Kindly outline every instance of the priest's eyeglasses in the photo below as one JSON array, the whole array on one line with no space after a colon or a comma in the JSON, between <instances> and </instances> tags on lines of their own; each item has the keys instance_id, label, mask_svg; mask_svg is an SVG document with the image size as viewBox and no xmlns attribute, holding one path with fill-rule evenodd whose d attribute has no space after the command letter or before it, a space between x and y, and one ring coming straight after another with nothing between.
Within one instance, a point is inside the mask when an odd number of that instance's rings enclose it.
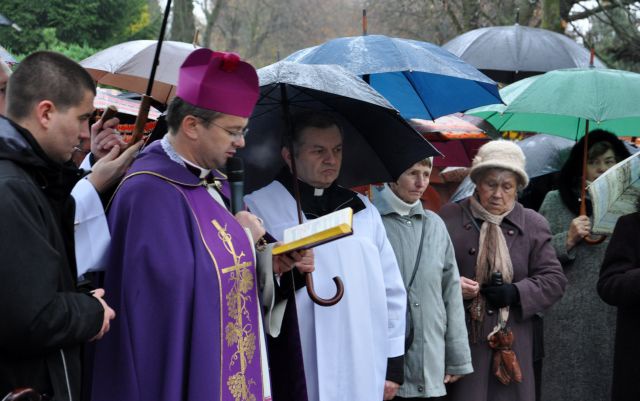
<instances>
[{"instance_id":1,"label":"priest's eyeglasses","mask_svg":"<svg viewBox=\"0 0 640 401\"><path fill-rule=\"evenodd\" d=\"M232 136L234 140L238 140L243 138L247 135L249 131L249 127L246 127L240 131L233 131L219 125L212 121L209 123L225 131L231 136Z\"/></svg>"}]
</instances>

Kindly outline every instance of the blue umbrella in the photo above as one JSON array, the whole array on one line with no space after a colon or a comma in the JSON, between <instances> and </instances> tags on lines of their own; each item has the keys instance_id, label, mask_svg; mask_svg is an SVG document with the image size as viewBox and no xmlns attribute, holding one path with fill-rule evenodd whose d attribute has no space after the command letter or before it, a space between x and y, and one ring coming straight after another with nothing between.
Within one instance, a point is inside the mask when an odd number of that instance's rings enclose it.
<instances>
[{"instance_id":1,"label":"blue umbrella","mask_svg":"<svg viewBox=\"0 0 640 401\"><path fill-rule=\"evenodd\" d=\"M451 53L430 43L406 39L392 38L381 35L369 35L333 39L321 45L300 50L287 57L286 61L308 64L332 64L339 65L357 75L368 76L370 85L386 98L406 119L413 118L432 119L482 105L502 103L496 83L473 67Z\"/></svg>"}]
</instances>

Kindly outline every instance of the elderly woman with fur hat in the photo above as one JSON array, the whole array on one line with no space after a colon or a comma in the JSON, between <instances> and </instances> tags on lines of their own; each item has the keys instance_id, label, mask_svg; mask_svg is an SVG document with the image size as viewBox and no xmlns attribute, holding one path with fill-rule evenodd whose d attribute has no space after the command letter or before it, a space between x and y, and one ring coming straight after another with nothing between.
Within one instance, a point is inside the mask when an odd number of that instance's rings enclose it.
<instances>
[{"instance_id":1,"label":"elderly woman with fur hat","mask_svg":"<svg viewBox=\"0 0 640 401\"><path fill-rule=\"evenodd\" d=\"M447 204L439 212L446 224L453 243L460 274L474 373L449 386L447 400L502 401L535 401L535 392L532 355L532 319L534 315L547 309L563 296L566 280L551 244L551 235L548 224L542 216L517 202L517 192L527 186L529 179L524 170L525 160L524 155L518 146L508 141L492 141L481 147L473 161L469 176L476 186L474 194L458 203Z\"/></svg>"}]
</instances>

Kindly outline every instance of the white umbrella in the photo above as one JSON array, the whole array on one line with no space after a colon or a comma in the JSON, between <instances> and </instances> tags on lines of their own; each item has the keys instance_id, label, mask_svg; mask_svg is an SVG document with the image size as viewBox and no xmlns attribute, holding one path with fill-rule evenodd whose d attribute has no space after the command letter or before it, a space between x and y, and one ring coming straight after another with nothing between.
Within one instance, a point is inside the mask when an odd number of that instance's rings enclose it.
<instances>
[{"instance_id":1,"label":"white umbrella","mask_svg":"<svg viewBox=\"0 0 640 401\"><path fill-rule=\"evenodd\" d=\"M103 50L79 62L92 76L99 83L138 93L145 93L155 54L157 40L138 40L118 44ZM151 97L163 103L167 103L175 94L175 89L178 80L179 68L186 58L197 46L183 42L169 41L163 41Z\"/></svg>"}]
</instances>

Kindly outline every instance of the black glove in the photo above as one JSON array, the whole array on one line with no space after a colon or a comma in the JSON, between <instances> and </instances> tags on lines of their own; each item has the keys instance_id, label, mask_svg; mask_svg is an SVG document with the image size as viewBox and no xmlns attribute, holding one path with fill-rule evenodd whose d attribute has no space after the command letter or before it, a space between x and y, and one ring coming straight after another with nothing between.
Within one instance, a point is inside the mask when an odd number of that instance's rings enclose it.
<instances>
[{"instance_id":1,"label":"black glove","mask_svg":"<svg viewBox=\"0 0 640 401\"><path fill-rule=\"evenodd\" d=\"M503 284L501 285L493 285L483 286L480 291L492 308L499 308L516 305L521 301L517 287L513 284Z\"/></svg>"}]
</instances>

